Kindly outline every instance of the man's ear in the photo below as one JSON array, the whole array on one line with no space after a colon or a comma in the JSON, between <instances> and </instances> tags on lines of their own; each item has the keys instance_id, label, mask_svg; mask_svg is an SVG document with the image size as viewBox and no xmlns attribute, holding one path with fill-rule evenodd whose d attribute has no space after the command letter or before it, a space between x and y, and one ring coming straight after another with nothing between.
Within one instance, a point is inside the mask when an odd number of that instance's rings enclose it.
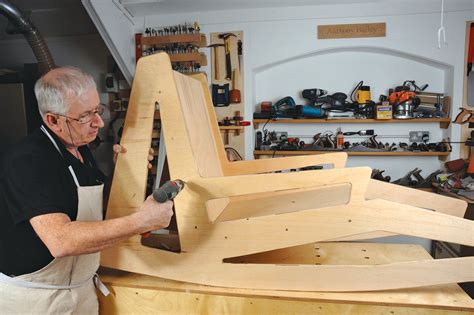
<instances>
[{"instance_id":1,"label":"man's ear","mask_svg":"<svg viewBox=\"0 0 474 315\"><path fill-rule=\"evenodd\" d=\"M50 129L54 132L61 132L62 130L61 126L59 124L58 117L55 115L51 113L46 113L44 118L43 120L48 127Z\"/></svg>"}]
</instances>

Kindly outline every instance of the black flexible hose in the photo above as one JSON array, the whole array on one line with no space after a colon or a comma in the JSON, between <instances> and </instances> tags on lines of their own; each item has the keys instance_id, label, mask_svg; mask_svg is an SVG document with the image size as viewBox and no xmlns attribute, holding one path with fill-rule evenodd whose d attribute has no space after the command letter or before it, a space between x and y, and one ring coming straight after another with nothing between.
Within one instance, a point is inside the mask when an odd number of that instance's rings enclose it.
<instances>
[{"instance_id":1,"label":"black flexible hose","mask_svg":"<svg viewBox=\"0 0 474 315\"><path fill-rule=\"evenodd\" d=\"M55 64L46 43L40 33L36 28L25 16L22 11L9 1L5 0L0 0L0 13L8 18L10 22L14 24L17 28L25 37L33 51L35 56L38 61L38 65L40 73L43 74L55 68Z\"/></svg>"}]
</instances>

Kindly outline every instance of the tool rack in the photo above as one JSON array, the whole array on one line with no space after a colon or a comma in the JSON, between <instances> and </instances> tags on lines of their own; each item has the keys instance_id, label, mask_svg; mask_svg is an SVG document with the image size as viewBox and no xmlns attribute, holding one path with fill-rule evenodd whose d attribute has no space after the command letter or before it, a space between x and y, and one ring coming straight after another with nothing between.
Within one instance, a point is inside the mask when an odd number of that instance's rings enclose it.
<instances>
[{"instance_id":1,"label":"tool rack","mask_svg":"<svg viewBox=\"0 0 474 315\"><path fill-rule=\"evenodd\" d=\"M174 70L184 73L193 73L200 72L200 68L207 65L207 56L203 53L199 51L199 48L206 47L207 45L206 35L198 32L194 33L186 34L179 34L156 36L145 36L141 33L135 33L135 48L136 62L143 56L144 56L164 51L168 53ZM185 65L182 67L179 65Z\"/></svg>"},{"instance_id":2,"label":"tool rack","mask_svg":"<svg viewBox=\"0 0 474 315\"><path fill-rule=\"evenodd\" d=\"M222 44L223 47L211 48L212 63L211 80L211 84L219 84L217 85L229 84L231 90L236 84L241 92L241 103L231 103L227 106L219 107L214 107L218 121L224 121L227 117L231 117L235 116L236 112L239 112L241 117L245 117L244 94L244 71L243 56L245 53L245 47L240 49L241 57L239 62L239 44L244 42L243 31L232 31L226 32L221 32L211 33L210 38L210 42L211 46L217 44ZM238 151L241 156L245 158L245 128L242 126L233 125L231 126L220 126L221 134L224 145L232 147ZM226 78L226 60L224 43L224 39L219 38L219 34L231 33L236 35L229 38L230 48L230 55L232 76L231 80ZM233 79L236 72L238 71L237 78Z\"/></svg>"}]
</instances>

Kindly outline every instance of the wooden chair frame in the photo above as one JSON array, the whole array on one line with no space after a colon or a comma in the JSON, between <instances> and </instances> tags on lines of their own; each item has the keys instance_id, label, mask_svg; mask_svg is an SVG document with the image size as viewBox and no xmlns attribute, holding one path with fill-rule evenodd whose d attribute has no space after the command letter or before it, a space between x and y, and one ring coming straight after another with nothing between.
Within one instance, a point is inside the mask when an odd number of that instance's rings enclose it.
<instances>
[{"instance_id":1,"label":"wooden chair frame","mask_svg":"<svg viewBox=\"0 0 474 315\"><path fill-rule=\"evenodd\" d=\"M144 200L147 174L147 156L151 141L155 102L159 104L171 178L180 178L186 182L186 188L174 199L181 247L181 252L177 253L141 246L139 236L135 236L102 253L103 266L187 282L226 287L256 289L310 291L368 291L407 288L470 281L474 281L474 257L415 261L380 265L290 265L245 261L245 256L259 254L261 259L266 253L317 242L351 240L399 234L474 246L474 222L461 218L467 206L463 201L371 180L369 167L343 168L348 157L343 153L249 161L227 162L207 90L207 83L172 71L168 56L164 53L141 58L138 63L121 144L127 148L127 153L118 157L113 181L107 216L111 218L127 215L138 209ZM335 169L282 173L268 173L276 170L297 168L328 163L334 164Z\"/></svg>"}]
</instances>

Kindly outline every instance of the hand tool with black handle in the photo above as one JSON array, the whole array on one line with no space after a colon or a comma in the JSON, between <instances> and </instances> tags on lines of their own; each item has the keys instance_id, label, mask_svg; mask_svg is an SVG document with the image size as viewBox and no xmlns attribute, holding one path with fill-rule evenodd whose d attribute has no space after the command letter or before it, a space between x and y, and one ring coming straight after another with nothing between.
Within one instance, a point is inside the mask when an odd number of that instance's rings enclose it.
<instances>
[{"instance_id":1,"label":"hand tool with black handle","mask_svg":"<svg viewBox=\"0 0 474 315\"><path fill-rule=\"evenodd\" d=\"M360 130L356 132L344 132L343 135L345 136L358 135L363 136L370 135L374 135L374 131L373 129L370 129L366 130Z\"/></svg>"},{"instance_id":2,"label":"hand tool with black handle","mask_svg":"<svg viewBox=\"0 0 474 315\"><path fill-rule=\"evenodd\" d=\"M230 41L230 37L237 37L235 34L231 33L222 33L224 34L219 34L218 37L224 40L225 47L226 65L226 79L230 81L231 81L232 77L232 71L231 58Z\"/></svg>"},{"instance_id":3,"label":"hand tool with black handle","mask_svg":"<svg viewBox=\"0 0 474 315\"><path fill-rule=\"evenodd\" d=\"M179 180L169 181L165 182L161 187L155 190L154 191L152 195L155 200L159 203L165 203L166 201L174 199L178 194L184 187L185 184L184 181L177 179ZM152 232L147 232L140 234L145 238L150 236Z\"/></svg>"},{"instance_id":4,"label":"hand tool with black handle","mask_svg":"<svg viewBox=\"0 0 474 315\"><path fill-rule=\"evenodd\" d=\"M240 76L242 73L242 60L243 52L242 41L239 39L237 44L238 48L238 58L239 66L239 70Z\"/></svg>"}]
</instances>

